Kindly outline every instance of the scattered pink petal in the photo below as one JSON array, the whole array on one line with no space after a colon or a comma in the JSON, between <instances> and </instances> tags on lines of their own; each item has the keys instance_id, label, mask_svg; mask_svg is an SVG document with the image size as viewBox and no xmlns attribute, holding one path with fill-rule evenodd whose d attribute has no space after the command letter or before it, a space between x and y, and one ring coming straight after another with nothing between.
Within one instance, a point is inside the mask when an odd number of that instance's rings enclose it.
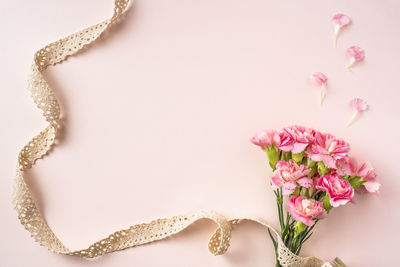
<instances>
[{"instance_id":1,"label":"scattered pink petal","mask_svg":"<svg viewBox=\"0 0 400 267\"><path fill-rule=\"evenodd\" d=\"M365 56L365 51L359 47L357 46L352 46L348 48L346 52L349 59L349 63L347 68L349 72L350 70L351 72L351 68L354 63L357 62L364 60Z\"/></svg>"},{"instance_id":2,"label":"scattered pink petal","mask_svg":"<svg viewBox=\"0 0 400 267\"><path fill-rule=\"evenodd\" d=\"M320 100L320 101L321 106L325 97L326 93L327 80L328 80L327 76L320 72L316 72L312 74L310 78L313 84L317 86L321 87Z\"/></svg>"},{"instance_id":3,"label":"scattered pink petal","mask_svg":"<svg viewBox=\"0 0 400 267\"><path fill-rule=\"evenodd\" d=\"M346 15L342 14L336 14L332 19L332 20L334 27L334 45L336 48L337 44L337 37L341 28L351 23L351 19Z\"/></svg>"},{"instance_id":4,"label":"scattered pink petal","mask_svg":"<svg viewBox=\"0 0 400 267\"><path fill-rule=\"evenodd\" d=\"M361 112L367 110L368 106L367 102L364 100L360 98L355 98L350 101L350 107L355 111L346 125L346 127L350 126L360 111Z\"/></svg>"},{"instance_id":5,"label":"scattered pink petal","mask_svg":"<svg viewBox=\"0 0 400 267\"><path fill-rule=\"evenodd\" d=\"M352 108L353 109L359 111L365 111L368 107L368 105L366 101L360 98L353 98L355 99L351 100L350 105Z\"/></svg>"}]
</instances>

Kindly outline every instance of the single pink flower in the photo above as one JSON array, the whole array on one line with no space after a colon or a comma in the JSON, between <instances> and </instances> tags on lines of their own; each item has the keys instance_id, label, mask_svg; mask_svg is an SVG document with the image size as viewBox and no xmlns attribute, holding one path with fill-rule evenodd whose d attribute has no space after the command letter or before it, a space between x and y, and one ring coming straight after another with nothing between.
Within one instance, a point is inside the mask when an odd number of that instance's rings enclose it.
<instances>
[{"instance_id":1,"label":"single pink flower","mask_svg":"<svg viewBox=\"0 0 400 267\"><path fill-rule=\"evenodd\" d=\"M368 192L373 193L378 193L379 190L381 185L377 180L377 175L374 169L370 163L368 162L364 162L359 168L357 172L357 175L361 177L365 182L363 185Z\"/></svg>"},{"instance_id":2,"label":"single pink flower","mask_svg":"<svg viewBox=\"0 0 400 267\"><path fill-rule=\"evenodd\" d=\"M326 212L321 202L317 201L313 199L309 199L303 196L295 195L290 198L287 204L287 210L295 220L303 223L308 226L312 226L315 223L313 219L321 219L326 216Z\"/></svg>"},{"instance_id":3,"label":"single pink flower","mask_svg":"<svg viewBox=\"0 0 400 267\"><path fill-rule=\"evenodd\" d=\"M281 142L279 148L283 151L287 152L291 151L292 153L297 154L303 152L306 148L313 140L313 131L311 128L310 130L304 127L300 126L291 126L283 129L279 134Z\"/></svg>"},{"instance_id":4,"label":"single pink flower","mask_svg":"<svg viewBox=\"0 0 400 267\"><path fill-rule=\"evenodd\" d=\"M280 144L280 138L277 132L276 131L268 130L270 131L264 130L265 131L260 131L255 134L251 139L251 142L256 145L261 147L264 151L266 147L270 147L274 146L278 147Z\"/></svg>"},{"instance_id":5,"label":"single pink flower","mask_svg":"<svg viewBox=\"0 0 400 267\"><path fill-rule=\"evenodd\" d=\"M285 152L290 152L293 148L293 146L295 142L295 137L286 131L282 130L279 133L280 142L279 149Z\"/></svg>"},{"instance_id":6,"label":"single pink flower","mask_svg":"<svg viewBox=\"0 0 400 267\"><path fill-rule=\"evenodd\" d=\"M356 176L361 177L364 182L363 185L368 192L373 193L378 193L379 189L381 185L377 180L377 174L372 166L369 162L365 162L360 165L359 166L354 158L349 158L345 159L342 159L337 162L337 173L342 176L348 175L351 176Z\"/></svg>"},{"instance_id":7,"label":"single pink flower","mask_svg":"<svg viewBox=\"0 0 400 267\"><path fill-rule=\"evenodd\" d=\"M354 176L357 171L357 163L354 158L347 157L349 158L343 158L337 161L337 166L336 173L341 176L347 176L345 175Z\"/></svg>"},{"instance_id":8,"label":"single pink flower","mask_svg":"<svg viewBox=\"0 0 400 267\"><path fill-rule=\"evenodd\" d=\"M295 161L291 160L288 162L282 160L277 163L276 168L271 179L272 181L272 185L273 191L282 186L282 195L289 195L294 192L298 184L299 185L308 188L312 186L313 182L307 175L311 169L310 169L304 165L297 165Z\"/></svg>"},{"instance_id":9,"label":"single pink flower","mask_svg":"<svg viewBox=\"0 0 400 267\"><path fill-rule=\"evenodd\" d=\"M332 207L337 207L341 205L345 205L346 204L353 199L354 195L354 190L350 183L337 175L325 175L320 177L317 183L316 189L324 191L329 195L330 199L330 203Z\"/></svg>"},{"instance_id":10,"label":"single pink flower","mask_svg":"<svg viewBox=\"0 0 400 267\"><path fill-rule=\"evenodd\" d=\"M328 80L327 76L320 72L316 72L312 74L311 74L310 78L312 83L317 86L321 87L320 100L320 104L322 105L324 99L326 94L327 84L327 80Z\"/></svg>"},{"instance_id":11,"label":"single pink flower","mask_svg":"<svg viewBox=\"0 0 400 267\"><path fill-rule=\"evenodd\" d=\"M367 102L364 100L360 98L355 98L350 101L350 107L354 110L353 114L350 119L346 125L346 127L350 126L356 117L357 117L358 113L363 111L367 110L368 106Z\"/></svg>"},{"instance_id":12,"label":"single pink flower","mask_svg":"<svg viewBox=\"0 0 400 267\"><path fill-rule=\"evenodd\" d=\"M347 68L349 72L350 70L351 72L351 68L354 63L357 62L364 60L365 56L365 54L364 50L357 46L352 46L348 48L346 52L349 59L349 63Z\"/></svg>"},{"instance_id":13,"label":"single pink flower","mask_svg":"<svg viewBox=\"0 0 400 267\"><path fill-rule=\"evenodd\" d=\"M342 139L337 138L332 135L316 132L314 143L311 146L307 151L309 158L314 161L322 161L327 167L336 169L336 161L343 158L347 157L350 150L350 145Z\"/></svg>"},{"instance_id":14,"label":"single pink flower","mask_svg":"<svg viewBox=\"0 0 400 267\"><path fill-rule=\"evenodd\" d=\"M334 45L336 48L337 44L337 37L339 33L340 29L347 25L351 23L351 19L346 15L342 14L336 14L332 19L332 20L334 27Z\"/></svg>"}]
</instances>

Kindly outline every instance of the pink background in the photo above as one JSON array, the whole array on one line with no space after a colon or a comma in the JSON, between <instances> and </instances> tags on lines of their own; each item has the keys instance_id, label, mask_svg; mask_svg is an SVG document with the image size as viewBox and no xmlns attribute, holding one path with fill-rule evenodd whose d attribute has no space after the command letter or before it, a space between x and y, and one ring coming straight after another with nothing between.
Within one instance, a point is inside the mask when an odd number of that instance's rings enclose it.
<instances>
[{"instance_id":1,"label":"pink background","mask_svg":"<svg viewBox=\"0 0 400 267\"><path fill-rule=\"evenodd\" d=\"M248 142L251 135L259 129L284 127L293 124L311 126L344 138L351 143L353 155L373 163L383 185L380 196L358 195L355 203L333 210L328 219L320 222L313 237L305 245L302 254L329 259L339 256L351 267L397 266L400 215L398 210L400 178L398 173L399 145L399 92L400 2L395 0L376 1L356 0L323 1L219 0L186 1L182 0L137 0L121 24L85 52L45 72L46 77L59 96L65 116L64 138L49 156L39 162L26 177L50 226L70 249L82 248L114 231L131 225L200 209L213 209L231 217L257 216L277 225L277 213L268 178L271 173L263 153ZM34 242L19 223L10 203L14 170L19 149L46 125L26 89L26 78L34 52L49 43L102 20L111 14L113 1L81 0L60 1L38 0L34 1L2 1L0 5L1 35L0 156L1 163L0 206L1 266L239 266L274 266L273 249L265 229L249 222L235 229L227 255L213 257L205 246L216 226L207 221L200 221L182 233L167 240L115 253L90 261L51 253ZM312 71L323 71L329 78L329 91L323 108L318 105L319 90L309 84L308 77ZM366 61L355 66L352 73L345 72L345 48L355 44L366 49ZM338 12L348 14L354 22L340 34L337 50L333 48L331 17ZM368 100L370 107L349 129L343 126L351 114L348 103L355 96Z\"/></svg>"}]
</instances>

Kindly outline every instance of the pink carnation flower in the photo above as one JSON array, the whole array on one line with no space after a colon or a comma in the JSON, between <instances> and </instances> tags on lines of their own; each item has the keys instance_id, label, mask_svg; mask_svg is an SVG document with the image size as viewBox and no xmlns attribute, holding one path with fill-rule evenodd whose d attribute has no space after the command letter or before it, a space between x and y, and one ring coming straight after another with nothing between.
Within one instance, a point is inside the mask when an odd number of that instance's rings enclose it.
<instances>
[{"instance_id":1,"label":"pink carnation flower","mask_svg":"<svg viewBox=\"0 0 400 267\"><path fill-rule=\"evenodd\" d=\"M354 63L364 60L365 56L365 51L359 47L357 46L352 46L348 48L346 52L348 59L349 57L349 61L348 68L347 66L348 71L351 71L351 67L352 67Z\"/></svg>"},{"instance_id":2,"label":"pink carnation flower","mask_svg":"<svg viewBox=\"0 0 400 267\"><path fill-rule=\"evenodd\" d=\"M334 27L334 44L336 48L337 41L337 37L339 33L340 29L347 25L351 23L351 19L346 15L342 14L336 14L332 19L332 20Z\"/></svg>"},{"instance_id":3,"label":"pink carnation flower","mask_svg":"<svg viewBox=\"0 0 400 267\"><path fill-rule=\"evenodd\" d=\"M343 158L347 157L350 150L350 147L348 143L341 139L339 139L329 134L325 134L317 132L315 136L314 142L311 146L307 151L309 157L314 161L322 161L327 167L332 168L336 168L336 161Z\"/></svg>"},{"instance_id":4,"label":"pink carnation flower","mask_svg":"<svg viewBox=\"0 0 400 267\"><path fill-rule=\"evenodd\" d=\"M328 78L327 77L327 76L320 72L316 72L312 74L311 74L310 78L312 83L317 86L321 86L327 83Z\"/></svg>"},{"instance_id":5,"label":"pink carnation flower","mask_svg":"<svg viewBox=\"0 0 400 267\"><path fill-rule=\"evenodd\" d=\"M377 180L377 174L372 166L369 162L365 162L358 166L357 161L353 158L346 159L342 159L336 163L338 168L337 171L338 174L343 176L347 175L352 176L357 176L361 177L363 181L366 181L363 185L368 192L374 193L378 192L381 185Z\"/></svg>"},{"instance_id":6,"label":"pink carnation flower","mask_svg":"<svg viewBox=\"0 0 400 267\"><path fill-rule=\"evenodd\" d=\"M368 108L368 103L364 100L360 98L355 98L350 101L350 107L354 110L353 114L350 119L346 125L346 127L350 126L360 112L366 111Z\"/></svg>"},{"instance_id":7,"label":"pink carnation flower","mask_svg":"<svg viewBox=\"0 0 400 267\"><path fill-rule=\"evenodd\" d=\"M310 188L313 184L313 180L306 176L312 170L303 165L297 165L295 161L291 160L288 162L282 160L277 163L272 179L271 177L273 190L275 190L282 185L282 195L289 195L294 192L297 186L298 185L302 186L306 188Z\"/></svg>"},{"instance_id":8,"label":"pink carnation flower","mask_svg":"<svg viewBox=\"0 0 400 267\"><path fill-rule=\"evenodd\" d=\"M287 209L294 219L303 223L308 226L312 226L315 223L313 219L316 218L321 219L327 214L321 202L301 196L295 195L297 196L292 196L289 200L287 204Z\"/></svg>"},{"instance_id":9,"label":"pink carnation flower","mask_svg":"<svg viewBox=\"0 0 400 267\"><path fill-rule=\"evenodd\" d=\"M260 131L255 134L251 139L251 142L256 145L261 147L264 151L266 147L270 147L274 146L278 147L281 143L280 138L277 132L276 131L268 130L270 131L264 130L265 131Z\"/></svg>"},{"instance_id":10,"label":"pink carnation flower","mask_svg":"<svg viewBox=\"0 0 400 267\"><path fill-rule=\"evenodd\" d=\"M327 80L328 80L327 76L320 72L314 72L316 73L311 74L310 78L312 83L317 86L320 87L321 87L320 98L320 104L322 105L324 99L326 94L327 86Z\"/></svg>"},{"instance_id":11,"label":"pink carnation flower","mask_svg":"<svg viewBox=\"0 0 400 267\"><path fill-rule=\"evenodd\" d=\"M330 203L332 207L336 207L347 204L350 201L352 201L354 194L354 190L350 183L337 175L325 175L321 176L317 182L316 189L324 191L329 195L330 199Z\"/></svg>"},{"instance_id":12,"label":"pink carnation flower","mask_svg":"<svg viewBox=\"0 0 400 267\"><path fill-rule=\"evenodd\" d=\"M280 142L279 148L283 151L287 152L291 151L292 153L297 154L303 152L309 144L311 144L313 140L315 131L301 126L290 126L292 127L287 127L282 130L279 134L280 139L281 143Z\"/></svg>"}]
</instances>

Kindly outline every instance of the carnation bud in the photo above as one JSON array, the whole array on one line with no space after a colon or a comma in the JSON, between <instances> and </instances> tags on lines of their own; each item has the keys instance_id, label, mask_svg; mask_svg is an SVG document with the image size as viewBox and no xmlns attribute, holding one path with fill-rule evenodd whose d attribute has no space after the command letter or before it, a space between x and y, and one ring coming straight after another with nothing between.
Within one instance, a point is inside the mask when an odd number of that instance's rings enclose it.
<instances>
[{"instance_id":1,"label":"carnation bud","mask_svg":"<svg viewBox=\"0 0 400 267\"><path fill-rule=\"evenodd\" d=\"M278 162L280 159L280 154L278 150L273 146L271 147L266 147L266 153L269 160L269 163L272 169L275 170L275 167Z\"/></svg>"},{"instance_id":2,"label":"carnation bud","mask_svg":"<svg viewBox=\"0 0 400 267\"><path fill-rule=\"evenodd\" d=\"M316 166L317 164L317 162L316 161L312 161L309 157L307 160L307 162L309 167L311 168Z\"/></svg>"},{"instance_id":3,"label":"carnation bud","mask_svg":"<svg viewBox=\"0 0 400 267\"><path fill-rule=\"evenodd\" d=\"M312 164L309 164L309 168L311 169L307 176L310 178L314 177L314 175L315 175L317 171L317 167L316 162L312 162Z\"/></svg>"},{"instance_id":4,"label":"carnation bud","mask_svg":"<svg viewBox=\"0 0 400 267\"><path fill-rule=\"evenodd\" d=\"M295 190L292 194L293 195L299 195L300 193L300 188L298 185Z\"/></svg>"},{"instance_id":5,"label":"carnation bud","mask_svg":"<svg viewBox=\"0 0 400 267\"><path fill-rule=\"evenodd\" d=\"M321 161L319 161L318 164L318 172L321 176L327 174L329 172L329 168Z\"/></svg>"},{"instance_id":6,"label":"carnation bud","mask_svg":"<svg viewBox=\"0 0 400 267\"><path fill-rule=\"evenodd\" d=\"M282 151L281 158L281 160L287 161L288 162L291 158L291 154L290 152L286 152Z\"/></svg>"},{"instance_id":7,"label":"carnation bud","mask_svg":"<svg viewBox=\"0 0 400 267\"><path fill-rule=\"evenodd\" d=\"M326 211L329 212L332 208L331 204L330 203L330 198L328 194L326 194L323 200L323 205Z\"/></svg>"},{"instance_id":8,"label":"carnation bud","mask_svg":"<svg viewBox=\"0 0 400 267\"><path fill-rule=\"evenodd\" d=\"M309 190L308 189L303 187L300 192L300 195L304 196L308 198L310 198Z\"/></svg>"},{"instance_id":9,"label":"carnation bud","mask_svg":"<svg viewBox=\"0 0 400 267\"><path fill-rule=\"evenodd\" d=\"M295 154L292 154L292 159L298 164L300 164L301 163L303 159L304 151L303 152Z\"/></svg>"},{"instance_id":10,"label":"carnation bud","mask_svg":"<svg viewBox=\"0 0 400 267\"><path fill-rule=\"evenodd\" d=\"M306 225L303 223L299 221L297 221L297 223L295 225L295 236L294 236L295 238L300 234L306 229Z\"/></svg>"}]
</instances>

